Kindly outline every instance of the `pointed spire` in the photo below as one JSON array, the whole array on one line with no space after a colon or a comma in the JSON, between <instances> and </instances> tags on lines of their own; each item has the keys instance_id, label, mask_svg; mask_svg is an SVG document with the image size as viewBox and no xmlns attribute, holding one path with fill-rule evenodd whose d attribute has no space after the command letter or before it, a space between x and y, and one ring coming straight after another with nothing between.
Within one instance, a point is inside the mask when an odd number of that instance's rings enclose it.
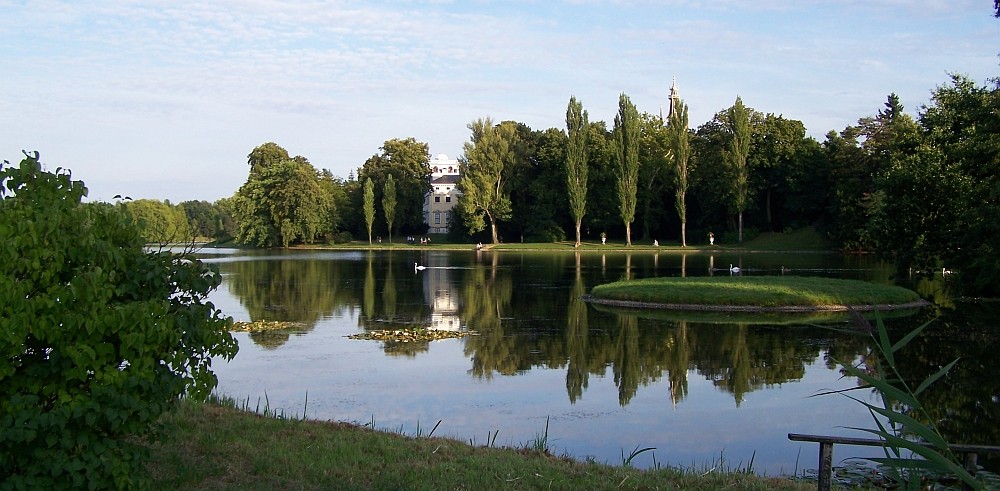
<instances>
[{"instance_id":1,"label":"pointed spire","mask_svg":"<svg viewBox=\"0 0 1000 491\"><path fill-rule=\"evenodd\" d=\"M672 84L670 88L669 103L668 118L672 116L678 101L679 101L679 89L676 82L676 75L672 79Z\"/></svg>"}]
</instances>

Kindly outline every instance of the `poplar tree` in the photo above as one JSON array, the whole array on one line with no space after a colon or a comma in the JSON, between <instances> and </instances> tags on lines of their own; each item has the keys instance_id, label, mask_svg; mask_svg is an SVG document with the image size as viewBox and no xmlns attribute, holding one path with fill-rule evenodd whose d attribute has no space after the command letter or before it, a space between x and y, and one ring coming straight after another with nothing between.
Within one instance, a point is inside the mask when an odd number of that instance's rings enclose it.
<instances>
[{"instance_id":1,"label":"poplar tree","mask_svg":"<svg viewBox=\"0 0 1000 491\"><path fill-rule=\"evenodd\" d=\"M579 247L581 243L581 224L586 208L588 169L588 157L587 138L588 114L574 96L570 100L567 108L566 119L568 138L568 143L565 162L568 196L571 214L575 224L576 238L575 247Z\"/></svg>"},{"instance_id":2,"label":"poplar tree","mask_svg":"<svg viewBox=\"0 0 1000 491\"><path fill-rule=\"evenodd\" d=\"M739 244L743 243L743 214L748 203L749 187L749 170L747 164L751 140L751 133L749 113L738 95L734 105L727 110L727 120L726 125L729 138L727 149L723 151L723 157L730 173L733 206L739 217Z\"/></svg>"},{"instance_id":3,"label":"poplar tree","mask_svg":"<svg viewBox=\"0 0 1000 491\"><path fill-rule=\"evenodd\" d=\"M364 185L363 204L363 211L370 244L372 244L372 229L375 215L374 198L374 185L371 178L367 178Z\"/></svg>"},{"instance_id":4,"label":"poplar tree","mask_svg":"<svg viewBox=\"0 0 1000 491\"><path fill-rule=\"evenodd\" d=\"M626 228L626 245L631 247L631 224L634 220L637 197L637 188L639 164L638 155L639 135L639 113L626 94L622 93L619 100L619 110L614 123L614 147L617 158L617 196L619 200L619 206L620 216Z\"/></svg>"},{"instance_id":5,"label":"poplar tree","mask_svg":"<svg viewBox=\"0 0 1000 491\"><path fill-rule=\"evenodd\" d=\"M688 187L688 162L691 154L690 145L690 138L688 130L688 107L683 101L678 99L669 116L668 130L671 156L675 167L674 177L675 185L675 205L681 224L681 246L686 248L686 194Z\"/></svg>"},{"instance_id":6,"label":"poplar tree","mask_svg":"<svg viewBox=\"0 0 1000 491\"><path fill-rule=\"evenodd\" d=\"M392 234L395 211L397 202L395 181L392 174L388 174L384 188L382 204L385 218L388 226L389 242L391 245L392 241Z\"/></svg>"}]
</instances>

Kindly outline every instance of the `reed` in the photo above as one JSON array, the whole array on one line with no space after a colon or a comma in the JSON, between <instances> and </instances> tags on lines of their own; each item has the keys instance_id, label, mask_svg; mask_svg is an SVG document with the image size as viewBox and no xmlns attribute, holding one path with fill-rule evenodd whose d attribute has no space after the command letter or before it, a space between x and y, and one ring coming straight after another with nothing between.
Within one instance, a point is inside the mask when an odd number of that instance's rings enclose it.
<instances>
[{"instance_id":1,"label":"reed","mask_svg":"<svg viewBox=\"0 0 1000 491\"><path fill-rule=\"evenodd\" d=\"M928 480L933 481L945 476L954 476L973 489L982 489L984 484L966 471L943 437L934 425L920 422L933 420L917 397L930 386L944 377L959 360L957 358L926 378L913 389L900 371L894 355L923 331L932 321L925 323L893 342L880 315L875 315L875 327L864 317L856 316L854 321L860 331L871 333L873 340L873 351L864 360L863 364L854 364L836 360L845 373L860 380L862 384L854 388L824 392L816 395L842 394L865 406L873 418L874 428L849 427L875 436L882 441L883 457L867 459L880 465L889 479L901 484L904 489L923 489ZM881 404L873 404L850 394L858 390L875 390Z\"/></svg>"}]
</instances>

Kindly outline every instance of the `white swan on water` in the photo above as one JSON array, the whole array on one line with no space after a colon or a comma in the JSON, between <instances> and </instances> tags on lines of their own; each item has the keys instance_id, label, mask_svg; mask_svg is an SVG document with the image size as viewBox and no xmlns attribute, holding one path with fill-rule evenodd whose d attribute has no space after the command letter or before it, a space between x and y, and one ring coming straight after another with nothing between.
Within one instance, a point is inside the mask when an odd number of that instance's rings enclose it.
<instances>
[{"instance_id":1,"label":"white swan on water","mask_svg":"<svg viewBox=\"0 0 1000 491\"><path fill-rule=\"evenodd\" d=\"M733 266L733 264L730 264L730 272L733 273L739 273L740 271L740 267L737 266Z\"/></svg>"},{"instance_id":2,"label":"white swan on water","mask_svg":"<svg viewBox=\"0 0 1000 491\"><path fill-rule=\"evenodd\" d=\"M418 263L414 262L415 271L423 270L427 269L425 268L427 267L418 265Z\"/></svg>"}]
</instances>

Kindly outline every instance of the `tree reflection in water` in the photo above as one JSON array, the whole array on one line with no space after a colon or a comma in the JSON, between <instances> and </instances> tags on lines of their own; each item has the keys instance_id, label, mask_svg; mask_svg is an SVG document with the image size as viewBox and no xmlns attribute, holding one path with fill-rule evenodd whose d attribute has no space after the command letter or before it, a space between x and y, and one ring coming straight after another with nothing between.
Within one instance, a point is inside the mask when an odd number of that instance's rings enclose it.
<instances>
[{"instance_id":1,"label":"tree reflection in water","mask_svg":"<svg viewBox=\"0 0 1000 491\"><path fill-rule=\"evenodd\" d=\"M809 325L783 325L781 320L760 316L761 324L745 319L671 317L602 310L584 303L580 297L596 284L628 277L708 274L713 263L727 264L735 258L726 255L609 253L596 254L464 253L382 251L366 253L350 259L297 257L255 258L220 263L226 288L244 305L252 320L292 321L305 325L299 331L250 335L253 341L273 350L280 347L295 333L308 333L325 319L350 317L363 330L424 327L469 328L478 334L446 343L462 343L462 352L470 361L468 375L482 380L526 374L534 368L564 371L567 401L575 405L584 399L592 377L605 377L610 368L621 407L629 405L642 388L665 378L670 405L681 405L688 396L690 377L695 374L731 396L734 406L740 406L752 392L802 379L811 363L835 369L834 360L857 360L868 351L868 339ZM1000 344L993 319L999 318L997 306L960 304L959 308L926 309L915 317L886 320L893 332L905 332L924 321L940 315L928 330L897 355L907 375L918 381L957 356L963 357L944 383L933 386L922 398L947 437L954 442L1000 444L1000 379L991 374L1000 363ZM793 267L854 271L863 278L886 283L881 267L855 267L853 258L754 255L755 270L777 270L793 261ZM417 357L429 352L428 343L384 343L386 354ZM946 306L953 306L940 282L919 281L916 288ZM414 259L432 267L417 274L413 270Z\"/></svg>"}]
</instances>

